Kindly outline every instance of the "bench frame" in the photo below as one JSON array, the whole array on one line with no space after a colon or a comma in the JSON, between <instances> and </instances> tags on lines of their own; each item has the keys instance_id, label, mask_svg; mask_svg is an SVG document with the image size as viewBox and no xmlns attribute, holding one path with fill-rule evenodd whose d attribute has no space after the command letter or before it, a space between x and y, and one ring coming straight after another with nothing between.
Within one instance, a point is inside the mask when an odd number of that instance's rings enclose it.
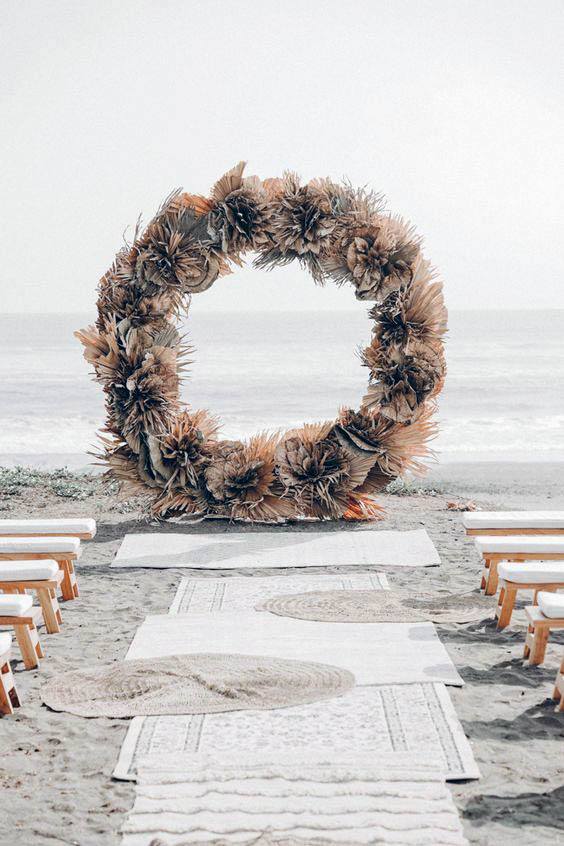
<instances>
[{"instance_id":1,"label":"bench frame","mask_svg":"<svg viewBox=\"0 0 564 846\"><path fill-rule=\"evenodd\" d=\"M61 585L62 598L65 600L71 600L79 597L79 592L74 565L78 557L76 553L72 552L0 552L0 561L5 560L11 561L26 560L55 560L63 574Z\"/></svg>"},{"instance_id":2,"label":"bench frame","mask_svg":"<svg viewBox=\"0 0 564 846\"><path fill-rule=\"evenodd\" d=\"M524 535L530 536L541 535L560 535L564 534L564 528L489 528L475 528L471 529L465 528L466 536L479 536L483 535L490 536L501 536Z\"/></svg>"},{"instance_id":3,"label":"bench frame","mask_svg":"<svg viewBox=\"0 0 564 846\"><path fill-rule=\"evenodd\" d=\"M20 707L21 703L16 687L10 664L11 648L8 651L0 655L0 714L14 714L14 707Z\"/></svg>"},{"instance_id":4,"label":"bench frame","mask_svg":"<svg viewBox=\"0 0 564 846\"><path fill-rule=\"evenodd\" d=\"M549 583L543 582L513 582L507 579L500 579L500 587L501 587L495 614L498 621L497 626L498 630L505 628L510 622L516 599L518 590L534 590L533 607L537 607L537 595L539 591L554 592L560 589L564 588L564 577L563 580Z\"/></svg>"},{"instance_id":5,"label":"bench frame","mask_svg":"<svg viewBox=\"0 0 564 846\"><path fill-rule=\"evenodd\" d=\"M25 531L16 533L8 533L0 531L0 537L4 538L11 537L23 538L48 537L55 537L68 538L72 537L84 540L92 540L96 535L89 532L82 533L78 532L47 532L33 533Z\"/></svg>"},{"instance_id":6,"label":"bench frame","mask_svg":"<svg viewBox=\"0 0 564 846\"><path fill-rule=\"evenodd\" d=\"M37 623L40 619L41 615L41 609L37 606L32 606L26 614L15 616L0 615L0 626L9 626L13 628L21 652L24 665L27 669L36 669L39 665L39 659L43 658L44 654L39 639L37 628Z\"/></svg>"},{"instance_id":7,"label":"bench frame","mask_svg":"<svg viewBox=\"0 0 564 846\"><path fill-rule=\"evenodd\" d=\"M62 617L57 598L57 592L64 578L63 572L59 570L53 579L45 580L13 580L5 581L0 578L0 591L6 594L25 594L27 590L33 590L37 592L47 632L51 634L60 632L60 628L62 624Z\"/></svg>"},{"instance_id":8,"label":"bench frame","mask_svg":"<svg viewBox=\"0 0 564 846\"><path fill-rule=\"evenodd\" d=\"M523 657L528 660L530 665L539 665L543 663L545 656L550 630L564 628L564 618L549 618L544 615L537 605L525 607L525 612L529 621L524 648Z\"/></svg>"},{"instance_id":9,"label":"bench frame","mask_svg":"<svg viewBox=\"0 0 564 846\"><path fill-rule=\"evenodd\" d=\"M564 560L564 552L556 553L501 552L502 553L485 551L481 553L484 565L481 580L481 589L487 595L496 595L498 584L498 565L500 561L520 563L531 561Z\"/></svg>"}]
</instances>

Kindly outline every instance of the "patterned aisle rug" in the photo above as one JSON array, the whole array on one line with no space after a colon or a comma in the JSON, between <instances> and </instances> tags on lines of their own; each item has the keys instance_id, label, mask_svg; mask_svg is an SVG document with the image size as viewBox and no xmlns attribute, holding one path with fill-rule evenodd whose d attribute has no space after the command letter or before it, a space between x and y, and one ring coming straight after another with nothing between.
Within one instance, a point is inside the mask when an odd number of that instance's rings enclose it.
<instances>
[{"instance_id":1,"label":"patterned aisle rug","mask_svg":"<svg viewBox=\"0 0 564 846\"><path fill-rule=\"evenodd\" d=\"M209 570L344 566L372 567L377 566L432 566L440 564L440 557L426 530L396 531L364 529L358 530L323 532L288 531L272 532L182 533L147 533L126 535L112 563L111 567L191 568Z\"/></svg>"},{"instance_id":2,"label":"patterned aisle rug","mask_svg":"<svg viewBox=\"0 0 564 846\"><path fill-rule=\"evenodd\" d=\"M352 755L374 754L379 759L382 754L408 752L419 762L438 756L448 779L471 779L481 777L471 749L458 719L446 688L441 684L426 683L356 688L334 700L267 712L242 711L222 714L134 718L127 733L114 774L117 779L135 780L139 760L146 755L187 755L207 754L221 761L225 755L236 755L243 750L249 753L263 751L276 757L285 752L328 748Z\"/></svg>"},{"instance_id":3,"label":"patterned aisle rug","mask_svg":"<svg viewBox=\"0 0 564 846\"><path fill-rule=\"evenodd\" d=\"M273 758L267 754L251 755L246 752L219 761L186 759L171 755L145 759L140 766L135 804L124 825L123 846L148 846L152 842L172 846L220 839L228 843L246 843L268 832L272 836L296 838L307 843L316 840L350 844L416 844L420 846L463 846L467 844L452 796L444 781L444 773L435 761L414 760L408 756L385 757L377 761L366 756L338 758L299 752L296 757Z\"/></svg>"},{"instance_id":4,"label":"patterned aisle rug","mask_svg":"<svg viewBox=\"0 0 564 846\"><path fill-rule=\"evenodd\" d=\"M293 575L287 576L215 578L207 579L182 577L177 592L169 610L168 614L182 614L192 612L230 611L251 610L259 603L281 594L323 590L390 590L386 574L373 572L329 575Z\"/></svg>"},{"instance_id":5,"label":"patterned aisle rug","mask_svg":"<svg viewBox=\"0 0 564 846\"><path fill-rule=\"evenodd\" d=\"M345 669L353 674L358 685L372 685L423 682L439 682L462 686L463 682L432 623L332 623L298 620L255 611L229 611L221 613L194 613L179 615L154 615L146 617L133 638L126 659L152 658L195 653L235 653L322 663Z\"/></svg>"}]
</instances>

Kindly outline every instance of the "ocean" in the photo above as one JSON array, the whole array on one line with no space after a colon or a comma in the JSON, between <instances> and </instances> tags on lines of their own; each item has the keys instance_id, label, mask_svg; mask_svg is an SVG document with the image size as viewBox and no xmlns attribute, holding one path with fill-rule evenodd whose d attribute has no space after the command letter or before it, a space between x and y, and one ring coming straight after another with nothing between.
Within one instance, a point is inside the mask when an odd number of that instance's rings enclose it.
<instances>
[{"instance_id":1,"label":"ocean","mask_svg":"<svg viewBox=\"0 0 564 846\"><path fill-rule=\"evenodd\" d=\"M360 363L357 350L370 339L370 324L363 305L357 311L338 312L195 313L185 325L195 349L181 396L194 407L205 407L223 419L223 437L243 437L262 430L288 428L305 422L332 418L341 404L357 407L366 387L367 371ZM439 402L440 434L434 443L439 462L506 461L564 461L564 311L453 311L446 343L448 378ZM0 316L0 464L24 463L41 466L83 466L96 443L96 432L104 421L102 388L94 383L72 331L92 322L92 315L82 314Z\"/></svg>"}]
</instances>

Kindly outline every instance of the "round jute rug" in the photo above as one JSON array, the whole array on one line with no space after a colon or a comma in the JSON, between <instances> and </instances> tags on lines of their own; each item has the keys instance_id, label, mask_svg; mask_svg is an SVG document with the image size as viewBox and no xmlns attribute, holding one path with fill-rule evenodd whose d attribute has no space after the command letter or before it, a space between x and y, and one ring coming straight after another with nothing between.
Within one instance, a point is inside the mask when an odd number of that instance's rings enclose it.
<instances>
[{"instance_id":1,"label":"round jute rug","mask_svg":"<svg viewBox=\"0 0 564 846\"><path fill-rule=\"evenodd\" d=\"M308 703L338 696L354 687L355 677L345 669L319 663L237 654L210 654L203 653L126 661L83 670L72 671L59 675L43 686L41 693L43 702L52 710L63 711L86 717L106 717L119 718L154 715L212 713L245 709L266 710Z\"/></svg>"},{"instance_id":2,"label":"round jute rug","mask_svg":"<svg viewBox=\"0 0 564 846\"><path fill-rule=\"evenodd\" d=\"M411 594L381 590L331 590L282 595L271 598L257 606L256 610L267 611L278 615L311 621L368 623L385 622L467 622L482 619L492 611L490 599L474 593L460 594L443 594L423 593Z\"/></svg>"}]
</instances>

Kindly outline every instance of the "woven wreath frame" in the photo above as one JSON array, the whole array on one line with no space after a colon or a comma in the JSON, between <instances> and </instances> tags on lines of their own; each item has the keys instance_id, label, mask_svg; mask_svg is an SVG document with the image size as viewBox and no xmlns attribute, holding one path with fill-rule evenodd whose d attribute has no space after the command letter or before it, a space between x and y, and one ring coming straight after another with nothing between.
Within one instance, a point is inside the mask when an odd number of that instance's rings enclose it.
<instances>
[{"instance_id":1,"label":"woven wreath frame","mask_svg":"<svg viewBox=\"0 0 564 846\"><path fill-rule=\"evenodd\" d=\"M76 333L105 393L107 417L101 456L109 476L121 482L127 495L146 495L153 514L163 518L176 516L278 521L301 517L324 519L375 519L382 512L371 496L408 470L420 474L437 428L431 417L446 374L443 339L448 324L441 285L421 250L421 243L411 226L384 211L380 197L324 178L302 184L293 172L277 180L243 176L243 161L217 181L209 198L178 192L169 196L148 226L117 254L115 261L99 283L97 324ZM359 410L342 408L336 419L281 433L255 435L245 442L219 439L219 421L204 410L194 410L179 400L180 379L190 350L176 328L180 315L188 310L192 294L202 293L250 252L256 253L255 266L268 269L297 260L320 285L329 280L353 285L357 299L371 303L369 315L374 322L371 344L362 352L363 363L369 370L369 387Z\"/></svg>"}]
</instances>

